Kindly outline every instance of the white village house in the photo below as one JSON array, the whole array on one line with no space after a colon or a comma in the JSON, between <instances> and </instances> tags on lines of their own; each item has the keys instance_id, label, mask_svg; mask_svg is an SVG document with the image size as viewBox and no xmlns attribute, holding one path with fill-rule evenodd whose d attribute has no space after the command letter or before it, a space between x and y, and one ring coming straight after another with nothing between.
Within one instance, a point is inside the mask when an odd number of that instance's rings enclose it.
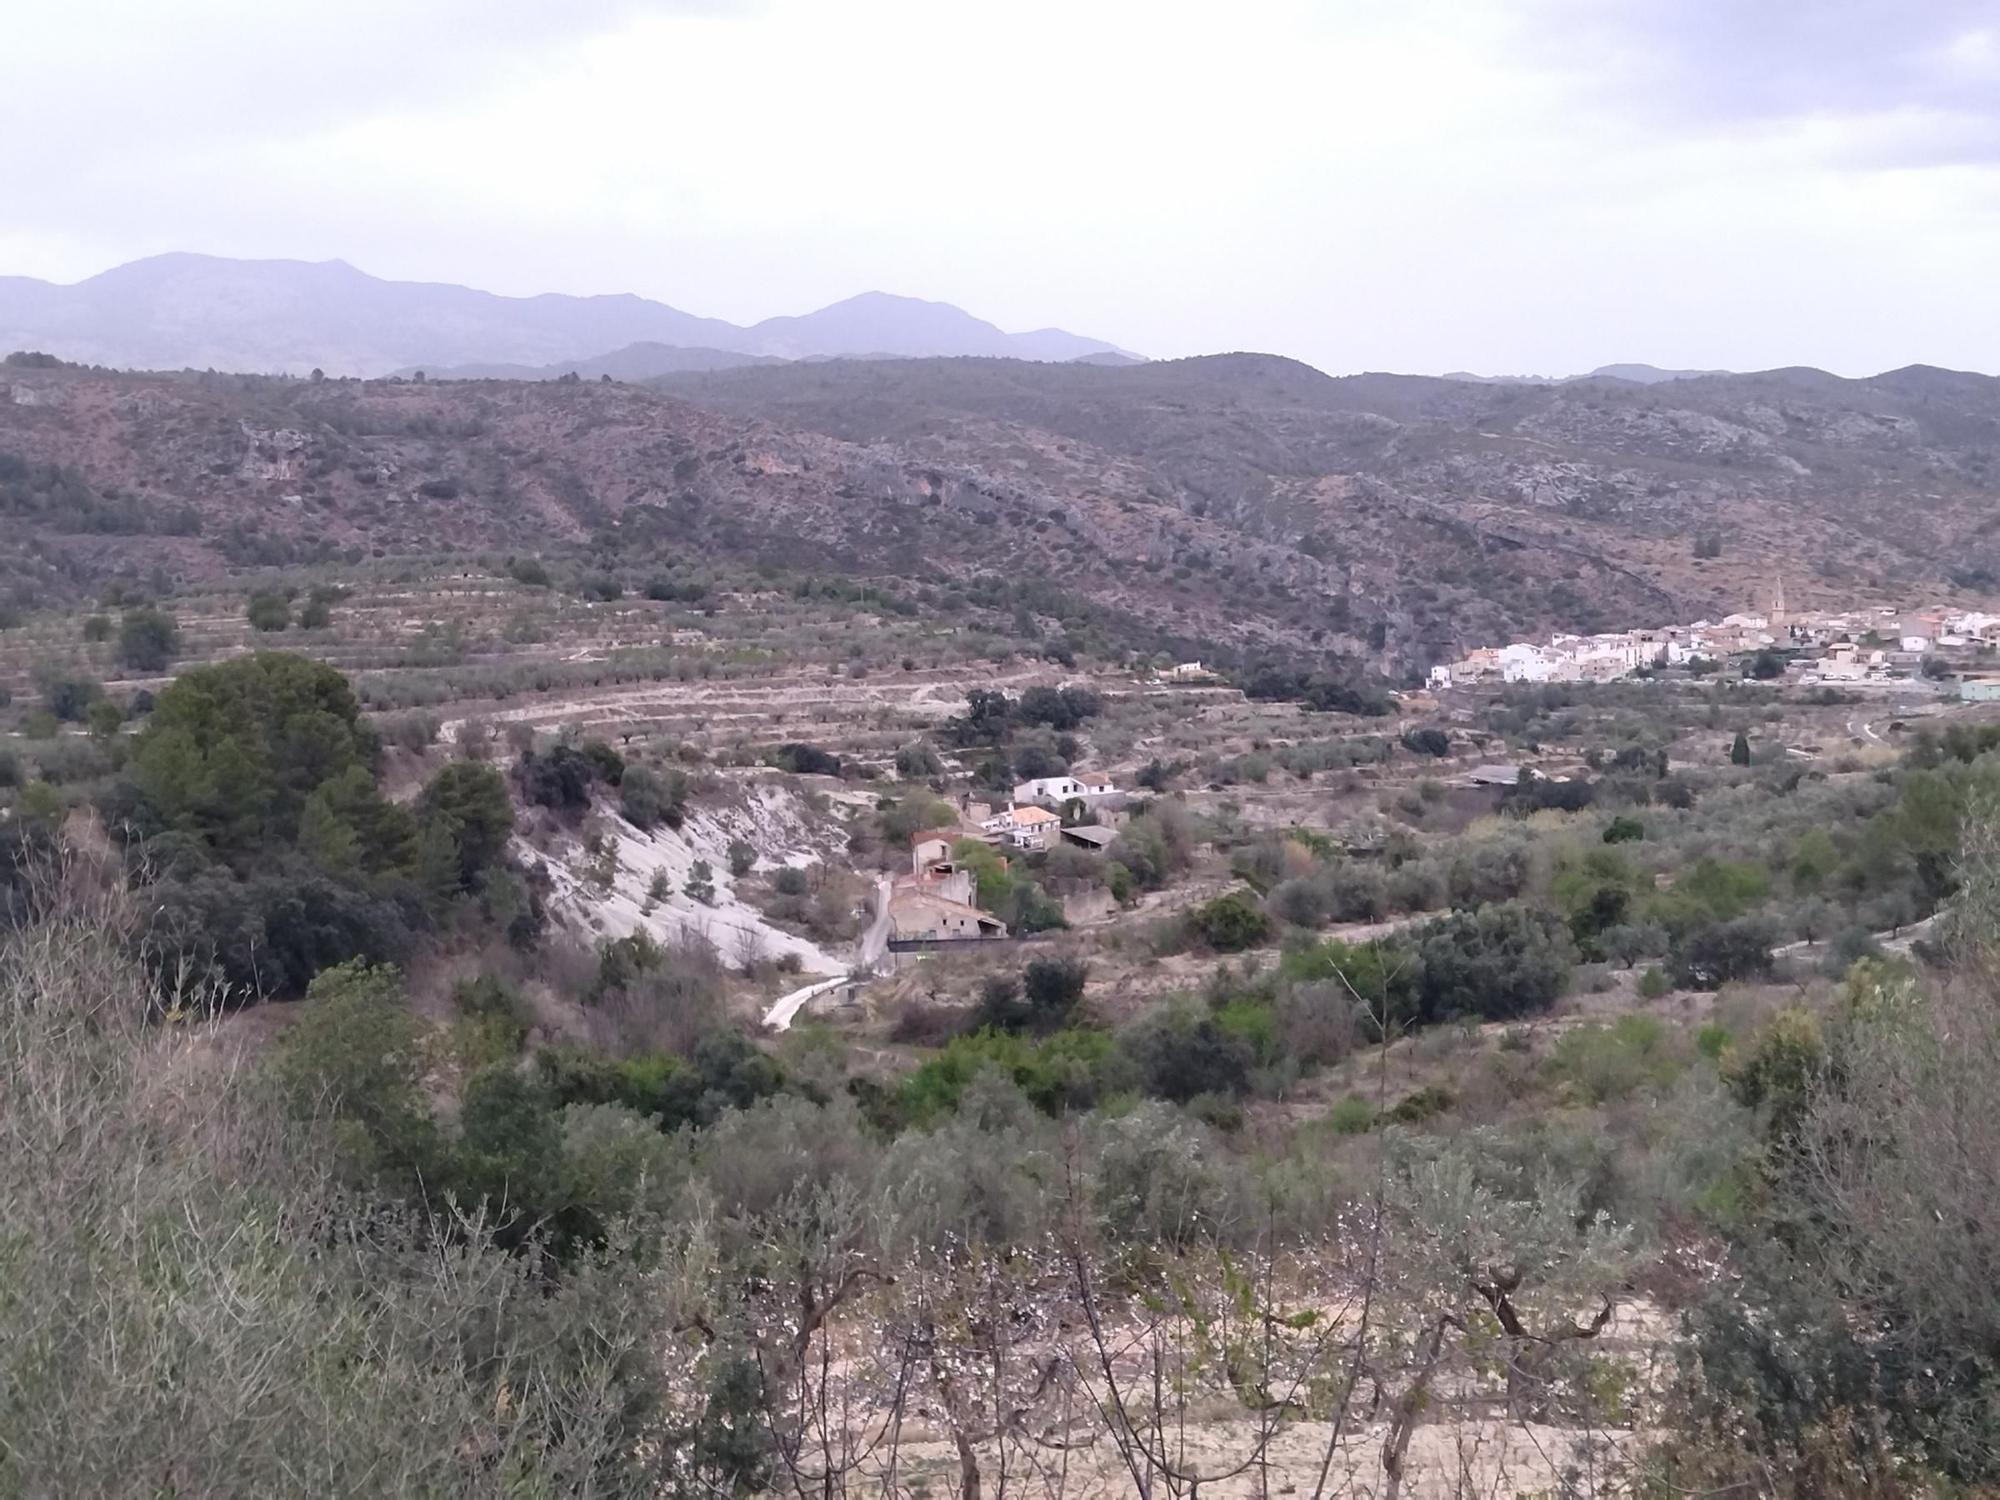
<instances>
[{"instance_id":1,"label":"white village house","mask_svg":"<svg viewBox=\"0 0 2000 1500\"><path fill-rule=\"evenodd\" d=\"M1066 775L1033 779L1014 785L1011 801L1016 804L1060 809L1067 802L1075 800L1087 803L1094 799L1117 795L1117 788L1110 782L1089 783L1072 776Z\"/></svg>"},{"instance_id":2,"label":"white village house","mask_svg":"<svg viewBox=\"0 0 2000 1500\"><path fill-rule=\"evenodd\" d=\"M1057 814L1038 806L1014 806L981 824L984 831L1001 835L1012 846L1026 850L1046 850L1055 846L1062 822Z\"/></svg>"}]
</instances>

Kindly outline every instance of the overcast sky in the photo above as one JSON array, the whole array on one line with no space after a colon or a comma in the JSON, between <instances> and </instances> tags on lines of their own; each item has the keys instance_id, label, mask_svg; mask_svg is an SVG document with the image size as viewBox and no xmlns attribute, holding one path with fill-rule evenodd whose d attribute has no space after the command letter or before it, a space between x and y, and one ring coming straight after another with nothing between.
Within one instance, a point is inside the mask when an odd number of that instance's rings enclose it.
<instances>
[{"instance_id":1,"label":"overcast sky","mask_svg":"<svg viewBox=\"0 0 2000 1500\"><path fill-rule=\"evenodd\" d=\"M159 250L348 261L379 276L459 282L507 293L632 291L737 322L810 309L869 288L947 300L1014 330L1055 324L1159 357L1246 347L1295 355L1330 371L1568 373L1612 361L1745 369L1800 363L1858 375L1917 361L2000 372L2000 0L1008 0L315 0L63 0L11 12L0 52L0 271L69 281Z\"/></svg>"}]
</instances>

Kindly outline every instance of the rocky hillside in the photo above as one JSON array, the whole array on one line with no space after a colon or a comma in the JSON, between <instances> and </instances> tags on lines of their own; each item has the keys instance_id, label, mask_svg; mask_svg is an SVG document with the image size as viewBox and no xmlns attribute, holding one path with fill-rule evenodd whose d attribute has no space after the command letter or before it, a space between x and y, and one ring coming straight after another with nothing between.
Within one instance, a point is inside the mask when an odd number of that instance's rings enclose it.
<instances>
[{"instance_id":1,"label":"rocky hillside","mask_svg":"<svg viewBox=\"0 0 2000 1500\"><path fill-rule=\"evenodd\" d=\"M2000 379L1917 366L1858 381L1804 368L1643 384L1611 378L1498 386L1374 373L1334 379L1294 362L1259 355L1226 355L1122 369L1041 368L974 360L742 370L662 380L659 385L715 409L935 458L998 457L1055 489L1129 487L1182 513L1318 557L1352 596L1382 599L1400 626L1463 633L1471 619L1587 624L1738 607L1767 595L1776 572L1799 598L1904 598L1944 587L1980 594L2000 584Z\"/></svg>"},{"instance_id":2,"label":"rocky hillside","mask_svg":"<svg viewBox=\"0 0 2000 1500\"><path fill-rule=\"evenodd\" d=\"M1378 375L1333 379L1282 358L1235 355L1124 367L971 359L768 366L673 378L658 389L608 383L322 381L21 368L0 369L0 561L17 596L126 568L202 575L240 564L404 554L591 551L600 559L713 558L864 578L999 583L1029 606L1080 598L1162 647L1354 651L1397 670L1516 631L1685 619L1763 600L1780 571L1791 598L1899 601L1945 591L1978 598L2000 579L2000 381L1917 368L1858 382L1800 370L1642 386L1613 380L1506 386Z\"/></svg>"}]
</instances>

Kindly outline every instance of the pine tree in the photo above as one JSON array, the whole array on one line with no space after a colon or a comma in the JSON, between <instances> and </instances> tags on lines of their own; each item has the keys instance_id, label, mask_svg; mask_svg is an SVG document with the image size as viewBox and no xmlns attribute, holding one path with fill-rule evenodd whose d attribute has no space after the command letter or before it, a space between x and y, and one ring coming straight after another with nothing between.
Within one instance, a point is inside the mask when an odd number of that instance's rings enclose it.
<instances>
[{"instance_id":1,"label":"pine tree","mask_svg":"<svg viewBox=\"0 0 2000 1500\"><path fill-rule=\"evenodd\" d=\"M1730 751L1730 759L1733 765L1746 766L1751 765L1751 751L1747 731L1739 729L1736 735Z\"/></svg>"}]
</instances>

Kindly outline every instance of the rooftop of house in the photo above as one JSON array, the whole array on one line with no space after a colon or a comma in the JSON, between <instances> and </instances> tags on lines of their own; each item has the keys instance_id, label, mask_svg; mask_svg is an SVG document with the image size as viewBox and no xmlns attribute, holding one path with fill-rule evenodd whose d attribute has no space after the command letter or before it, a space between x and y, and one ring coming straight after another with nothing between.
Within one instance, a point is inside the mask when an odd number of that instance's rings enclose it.
<instances>
[{"instance_id":1,"label":"rooftop of house","mask_svg":"<svg viewBox=\"0 0 2000 1500\"><path fill-rule=\"evenodd\" d=\"M1116 837L1116 830L1098 825L1079 825L1062 830L1063 837L1102 848L1108 846Z\"/></svg>"},{"instance_id":2,"label":"rooftop of house","mask_svg":"<svg viewBox=\"0 0 2000 1500\"><path fill-rule=\"evenodd\" d=\"M1059 822L1059 818L1055 814L1038 807L1025 807L1013 809L1014 823L1032 825Z\"/></svg>"},{"instance_id":3,"label":"rooftop of house","mask_svg":"<svg viewBox=\"0 0 2000 1500\"><path fill-rule=\"evenodd\" d=\"M984 921L997 923L999 919L978 907L955 901L920 890L907 888L897 890L891 900L892 914L969 917Z\"/></svg>"}]
</instances>

